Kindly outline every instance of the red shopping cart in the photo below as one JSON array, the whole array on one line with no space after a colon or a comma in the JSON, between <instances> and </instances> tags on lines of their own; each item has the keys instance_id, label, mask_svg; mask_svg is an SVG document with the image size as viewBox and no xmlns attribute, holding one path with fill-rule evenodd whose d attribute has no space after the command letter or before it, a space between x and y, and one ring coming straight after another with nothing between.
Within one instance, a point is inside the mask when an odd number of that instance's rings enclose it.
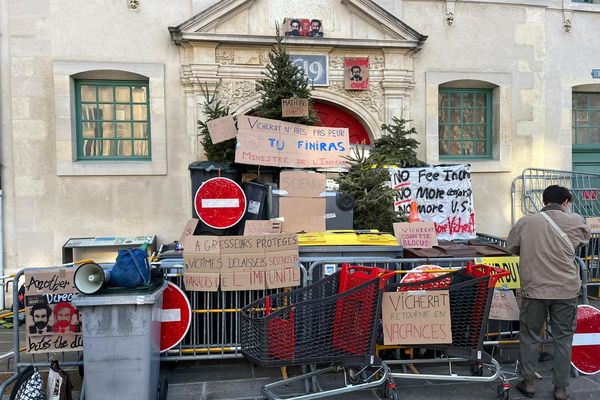
<instances>
[{"instance_id":1,"label":"red shopping cart","mask_svg":"<svg viewBox=\"0 0 600 400\"><path fill-rule=\"evenodd\" d=\"M450 316L452 332L452 343L445 345L419 345L419 347L439 350L444 354L443 358L422 360L386 360L387 365L401 365L423 363L440 362L449 363L449 374L417 374L392 372L391 377L398 378L455 381L494 381L500 377L501 383L497 389L498 398L504 400L509 398L510 380L516 378L516 373L502 371L498 362L490 355L484 351L483 342L491 303L496 282L501 278L510 274L507 270L482 264L473 266L470 263L467 267L452 273L441 274L431 279L416 281L386 284L385 291L412 291L449 290ZM470 375L462 375L453 370L452 363L466 362L471 364ZM483 376L483 365L491 371L491 376Z\"/></svg>"},{"instance_id":2,"label":"red shopping cart","mask_svg":"<svg viewBox=\"0 0 600 400\"><path fill-rule=\"evenodd\" d=\"M311 378L326 373L335 371L344 372L344 387L297 396L292 399L314 399L382 386L387 383L389 392L394 386L390 378L387 366L373 355L377 335L383 287L385 282L394 273L382 269L367 267L343 265L341 270L308 287L267 296L244 307L241 311L241 346L243 355L258 365L267 366L281 366L330 363L331 366L267 385L263 389L263 394L270 399L281 399L272 390L291 382ZM361 379L356 379L356 374L361 374Z\"/></svg>"}]
</instances>

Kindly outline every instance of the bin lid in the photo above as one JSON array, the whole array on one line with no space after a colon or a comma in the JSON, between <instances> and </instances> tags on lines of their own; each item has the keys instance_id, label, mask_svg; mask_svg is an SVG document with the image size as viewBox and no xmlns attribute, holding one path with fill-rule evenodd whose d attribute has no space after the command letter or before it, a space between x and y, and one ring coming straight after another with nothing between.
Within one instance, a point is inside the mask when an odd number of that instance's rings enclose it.
<instances>
[{"instance_id":1,"label":"bin lid","mask_svg":"<svg viewBox=\"0 0 600 400\"><path fill-rule=\"evenodd\" d=\"M239 169L231 162L222 162L202 161L198 161L190 163L188 168L190 171L197 170L207 171L218 170L220 169L222 173L240 173Z\"/></svg>"},{"instance_id":2,"label":"bin lid","mask_svg":"<svg viewBox=\"0 0 600 400\"><path fill-rule=\"evenodd\" d=\"M157 284L152 284L147 288L136 288L132 289L116 288L113 290L108 289L99 294L86 295L81 293L76 294L72 300L72 304L77 307L113 305L128 305L133 304L137 305L152 304L156 303L167 286L168 282L164 280Z\"/></svg>"},{"instance_id":3,"label":"bin lid","mask_svg":"<svg viewBox=\"0 0 600 400\"><path fill-rule=\"evenodd\" d=\"M338 246L342 245L347 246L390 246L399 247L397 240L393 235L375 230L331 230L323 232L298 233L299 246Z\"/></svg>"}]
</instances>

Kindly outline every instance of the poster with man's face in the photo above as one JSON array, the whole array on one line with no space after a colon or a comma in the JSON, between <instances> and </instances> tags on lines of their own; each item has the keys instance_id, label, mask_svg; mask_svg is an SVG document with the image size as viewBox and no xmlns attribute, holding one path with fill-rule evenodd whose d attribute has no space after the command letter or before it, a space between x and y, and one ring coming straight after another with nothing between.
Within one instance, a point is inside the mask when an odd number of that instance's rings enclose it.
<instances>
[{"instance_id":1,"label":"poster with man's face","mask_svg":"<svg viewBox=\"0 0 600 400\"><path fill-rule=\"evenodd\" d=\"M81 316L79 310L71 304L72 297L77 291L74 285L73 274L75 269L57 268L38 271L28 271L25 275L25 294L24 301L26 309L26 331L27 335L26 348L27 353L61 352L68 351L80 351L82 347L81 324Z\"/></svg>"},{"instance_id":2,"label":"poster with man's face","mask_svg":"<svg viewBox=\"0 0 600 400\"><path fill-rule=\"evenodd\" d=\"M346 57L344 61L344 77L345 89L350 90L368 90L369 84L369 68L368 57Z\"/></svg>"},{"instance_id":3,"label":"poster with man's face","mask_svg":"<svg viewBox=\"0 0 600 400\"><path fill-rule=\"evenodd\" d=\"M318 19L298 18L285 18L283 24L283 29L286 36L302 36L319 37L323 37L322 20Z\"/></svg>"}]
</instances>

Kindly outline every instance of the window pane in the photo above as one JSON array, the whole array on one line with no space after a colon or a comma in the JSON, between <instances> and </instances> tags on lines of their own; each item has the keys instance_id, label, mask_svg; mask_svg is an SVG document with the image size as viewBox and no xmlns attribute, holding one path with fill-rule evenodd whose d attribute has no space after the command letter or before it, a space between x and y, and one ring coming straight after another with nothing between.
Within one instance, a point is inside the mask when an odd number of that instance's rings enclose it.
<instances>
[{"instance_id":1,"label":"window pane","mask_svg":"<svg viewBox=\"0 0 600 400\"><path fill-rule=\"evenodd\" d=\"M473 133L472 131L473 127L471 126L465 126L463 130L463 139L473 139Z\"/></svg>"},{"instance_id":2,"label":"window pane","mask_svg":"<svg viewBox=\"0 0 600 400\"><path fill-rule=\"evenodd\" d=\"M102 135L100 135L104 138L114 138L114 125L111 121L107 123L102 123L101 127L102 129Z\"/></svg>"},{"instance_id":3,"label":"window pane","mask_svg":"<svg viewBox=\"0 0 600 400\"><path fill-rule=\"evenodd\" d=\"M147 124L145 123L134 123L133 126L134 131L133 132L134 138L147 138Z\"/></svg>"},{"instance_id":4,"label":"window pane","mask_svg":"<svg viewBox=\"0 0 600 400\"><path fill-rule=\"evenodd\" d=\"M127 123L117 123L117 136L120 138L131 138L131 125L128 121Z\"/></svg>"},{"instance_id":5,"label":"window pane","mask_svg":"<svg viewBox=\"0 0 600 400\"><path fill-rule=\"evenodd\" d=\"M123 140L118 142L118 155L121 156L131 156L132 154L132 148L131 150L132 145L131 141L127 141Z\"/></svg>"},{"instance_id":6,"label":"window pane","mask_svg":"<svg viewBox=\"0 0 600 400\"><path fill-rule=\"evenodd\" d=\"M452 141L448 143L450 143L449 150L449 155L451 155L456 156L461 155L461 147L459 142L456 142Z\"/></svg>"},{"instance_id":7,"label":"window pane","mask_svg":"<svg viewBox=\"0 0 600 400\"><path fill-rule=\"evenodd\" d=\"M600 126L600 111L590 111L589 114L589 125L592 127L596 127Z\"/></svg>"},{"instance_id":8,"label":"window pane","mask_svg":"<svg viewBox=\"0 0 600 400\"><path fill-rule=\"evenodd\" d=\"M441 125L438 127L438 131L440 140L448 139L448 133L447 126L445 125Z\"/></svg>"},{"instance_id":9,"label":"window pane","mask_svg":"<svg viewBox=\"0 0 600 400\"><path fill-rule=\"evenodd\" d=\"M456 140L460 140L462 136L462 132L460 126L461 125L453 125L451 130L450 137L452 139Z\"/></svg>"},{"instance_id":10,"label":"window pane","mask_svg":"<svg viewBox=\"0 0 600 400\"><path fill-rule=\"evenodd\" d=\"M587 96L583 95L579 95L575 94L574 96L573 107L577 109L582 109L587 108Z\"/></svg>"},{"instance_id":11,"label":"window pane","mask_svg":"<svg viewBox=\"0 0 600 400\"><path fill-rule=\"evenodd\" d=\"M100 153L98 151L99 145L99 141L95 140L91 139L93 140L85 140L83 144L83 152L85 156L94 156Z\"/></svg>"},{"instance_id":12,"label":"window pane","mask_svg":"<svg viewBox=\"0 0 600 400\"><path fill-rule=\"evenodd\" d=\"M98 119L103 120L113 120L114 118L114 113L113 111L114 109L112 104L100 104L99 107L99 112Z\"/></svg>"},{"instance_id":13,"label":"window pane","mask_svg":"<svg viewBox=\"0 0 600 400\"><path fill-rule=\"evenodd\" d=\"M476 145L476 155L481 155L479 156L486 155L487 153L486 149L487 145L485 142L484 142L477 142Z\"/></svg>"},{"instance_id":14,"label":"window pane","mask_svg":"<svg viewBox=\"0 0 600 400\"><path fill-rule=\"evenodd\" d=\"M124 102L129 103L131 99L130 98L130 88L128 87L124 87L120 86L115 88L116 98L116 102Z\"/></svg>"},{"instance_id":15,"label":"window pane","mask_svg":"<svg viewBox=\"0 0 600 400\"><path fill-rule=\"evenodd\" d=\"M477 139L484 140L486 139L486 136L485 125L477 125L475 129L475 136Z\"/></svg>"},{"instance_id":16,"label":"window pane","mask_svg":"<svg viewBox=\"0 0 600 400\"><path fill-rule=\"evenodd\" d=\"M481 109L482 110L476 109L472 111L472 117L470 121L468 122L481 123L485 123L485 110Z\"/></svg>"},{"instance_id":17,"label":"window pane","mask_svg":"<svg viewBox=\"0 0 600 400\"><path fill-rule=\"evenodd\" d=\"M99 97L99 101L104 102L113 102L113 87L109 86L100 86L99 88L98 86Z\"/></svg>"},{"instance_id":18,"label":"window pane","mask_svg":"<svg viewBox=\"0 0 600 400\"><path fill-rule=\"evenodd\" d=\"M451 115L451 122L455 124L460 123L461 121L460 116L461 118L461 110L459 109L452 109L451 112L450 117Z\"/></svg>"},{"instance_id":19,"label":"window pane","mask_svg":"<svg viewBox=\"0 0 600 400\"><path fill-rule=\"evenodd\" d=\"M81 88L81 100L84 101L90 101L95 102L96 100L96 86L82 85Z\"/></svg>"},{"instance_id":20,"label":"window pane","mask_svg":"<svg viewBox=\"0 0 600 400\"><path fill-rule=\"evenodd\" d=\"M593 93L589 95L590 99L590 107L591 109L600 110L600 93Z\"/></svg>"},{"instance_id":21,"label":"window pane","mask_svg":"<svg viewBox=\"0 0 600 400\"><path fill-rule=\"evenodd\" d=\"M148 143L149 142L145 141L136 140L135 142L134 140L134 155L137 156L147 156L148 154Z\"/></svg>"},{"instance_id":22,"label":"window pane","mask_svg":"<svg viewBox=\"0 0 600 400\"><path fill-rule=\"evenodd\" d=\"M463 141L463 154L466 155L473 155L473 142L469 141L465 141L464 143Z\"/></svg>"},{"instance_id":23,"label":"window pane","mask_svg":"<svg viewBox=\"0 0 600 400\"><path fill-rule=\"evenodd\" d=\"M600 144L600 128L590 128L589 131L589 143L592 144Z\"/></svg>"},{"instance_id":24,"label":"window pane","mask_svg":"<svg viewBox=\"0 0 600 400\"><path fill-rule=\"evenodd\" d=\"M587 144L589 143L588 138L588 129L586 128L579 128L577 129L576 130L576 136L577 144Z\"/></svg>"},{"instance_id":25,"label":"window pane","mask_svg":"<svg viewBox=\"0 0 600 400\"><path fill-rule=\"evenodd\" d=\"M117 104L116 107L116 119L122 121L127 120L131 120L131 105Z\"/></svg>"},{"instance_id":26,"label":"window pane","mask_svg":"<svg viewBox=\"0 0 600 400\"><path fill-rule=\"evenodd\" d=\"M142 103L146 103L147 99L147 93L146 95L147 88L145 87L132 87L132 90L133 102Z\"/></svg>"},{"instance_id":27,"label":"window pane","mask_svg":"<svg viewBox=\"0 0 600 400\"><path fill-rule=\"evenodd\" d=\"M587 126L588 124L588 113L586 112L577 112L576 115L576 126Z\"/></svg>"},{"instance_id":28,"label":"window pane","mask_svg":"<svg viewBox=\"0 0 600 400\"><path fill-rule=\"evenodd\" d=\"M474 96L474 107L481 108L485 107L486 106L485 101L486 103L486 98L485 94L481 93L475 93Z\"/></svg>"},{"instance_id":29,"label":"window pane","mask_svg":"<svg viewBox=\"0 0 600 400\"><path fill-rule=\"evenodd\" d=\"M145 121L147 118L147 106L145 105L134 105L133 108L133 120L140 120Z\"/></svg>"},{"instance_id":30,"label":"window pane","mask_svg":"<svg viewBox=\"0 0 600 400\"><path fill-rule=\"evenodd\" d=\"M94 122L83 122L83 130L82 134L84 138L92 138L96 137L96 123Z\"/></svg>"},{"instance_id":31,"label":"window pane","mask_svg":"<svg viewBox=\"0 0 600 400\"><path fill-rule=\"evenodd\" d=\"M99 143L101 143L100 154L103 156L109 157L117 155L116 154L115 141L111 140L104 140Z\"/></svg>"},{"instance_id":32,"label":"window pane","mask_svg":"<svg viewBox=\"0 0 600 400\"><path fill-rule=\"evenodd\" d=\"M463 94L463 107L470 108L472 108L474 105L474 94L472 93L467 93Z\"/></svg>"},{"instance_id":33,"label":"window pane","mask_svg":"<svg viewBox=\"0 0 600 400\"><path fill-rule=\"evenodd\" d=\"M458 93L452 93L450 97L450 107L460 107L461 103L461 95Z\"/></svg>"},{"instance_id":34,"label":"window pane","mask_svg":"<svg viewBox=\"0 0 600 400\"><path fill-rule=\"evenodd\" d=\"M440 141L439 144L439 154L442 155L448 155L448 150L449 146L447 141Z\"/></svg>"},{"instance_id":35,"label":"window pane","mask_svg":"<svg viewBox=\"0 0 600 400\"><path fill-rule=\"evenodd\" d=\"M96 106L96 104L82 104L81 113L81 117L84 121L97 119Z\"/></svg>"}]
</instances>

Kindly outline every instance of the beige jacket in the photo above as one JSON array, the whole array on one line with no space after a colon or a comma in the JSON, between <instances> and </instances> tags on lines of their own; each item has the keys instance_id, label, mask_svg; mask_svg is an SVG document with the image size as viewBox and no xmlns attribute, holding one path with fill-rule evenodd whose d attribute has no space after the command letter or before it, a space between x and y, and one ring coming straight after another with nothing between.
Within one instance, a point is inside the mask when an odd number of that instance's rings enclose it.
<instances>
[{"instance_id":1,"label":"beige jacket","mask_svg":"<svg viewBox=\"0 0 600 400\"><path fill-rule=\"evenodd\" d=\"M507 242L508 249L511 253L520 255L519 270L522 293L523 297L537 299L568 299L577 297L581 289L580 270L574 263L574 254L558 233L541 214L537 213L525 216L519 220L511 230ZM567 235L575 248L588 242L590 237L590 230L584 218L579 215L566 212L558 205L548 205L543 209Z\"/></svg>"}]
</instances>

